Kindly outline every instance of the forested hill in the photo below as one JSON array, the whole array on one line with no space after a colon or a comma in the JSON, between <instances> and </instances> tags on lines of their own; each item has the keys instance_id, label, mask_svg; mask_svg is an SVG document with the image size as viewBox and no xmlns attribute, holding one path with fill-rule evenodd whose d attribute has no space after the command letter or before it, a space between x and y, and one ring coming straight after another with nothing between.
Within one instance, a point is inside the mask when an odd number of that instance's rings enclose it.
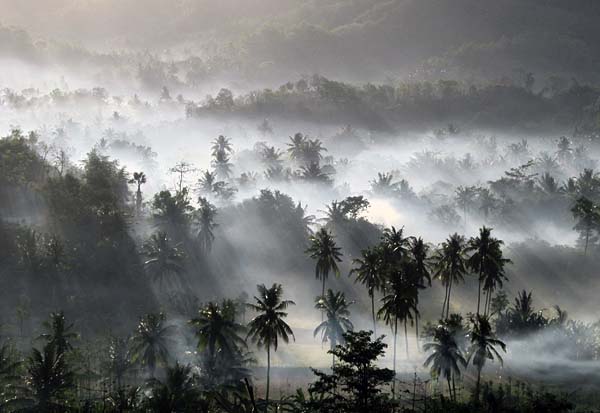
<instances>
[{"instance_id":1,"label":"forested hill","mask_svg":"<svg viewBox=\"0 0 600 413\"><path fill-rule=\"evenodd\" d=\"M224 0L219 2L204 0L182 0L175 2L152 0L144 1L144 14L135 0L107 0L85 3L73 0L52 0L40 5L36 0L0 0L0 9L5 10L0 21L5 27L0 33L0 57L15 54L24 59L49 58L95 59L109 65L121 60L113 50L149 51L165 62L186 60L189 65L196 65L193 74L200 80L212 76L242 74L249 80L285 80L298 75L315 73L344 80L374 81L411 75L423 78L440 76L493 79L502 77L523 78L530 72L545 78L550 76L575 77L581 81L596 81L600 52L599 37L600 2L592 0L341 0ZM97 54L86 51L102 52L114 59L98 59ZM5 29L11 26L23 28L27 33ZM17 42L31 47L10 47ZM72 43L81 46L87 51L72 48ZM143 59L134 53L129 59Z\"/></svg>"}]
</instances>

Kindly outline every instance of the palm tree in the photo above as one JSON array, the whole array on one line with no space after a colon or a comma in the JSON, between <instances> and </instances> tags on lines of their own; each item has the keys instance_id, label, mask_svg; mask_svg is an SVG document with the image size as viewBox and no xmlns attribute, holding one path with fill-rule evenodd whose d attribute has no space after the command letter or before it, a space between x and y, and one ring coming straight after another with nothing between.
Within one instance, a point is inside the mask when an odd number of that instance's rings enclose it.
<instances>
[{"instance_id":1,"label":"palm tree","mask_svg":"<svg viewBox=\"0 0 600 413\"><path fill-rule=\"evenodd\" d=\"M410 244L410 237L404 237L404 228L397 229L393 226L390 228L386 228L383 232L382 239L382 243L384 247L384 254L387 256L383 259L394 261L393 265L399 264L407 255Z\"/></svg>"},{"instance_id":2,"label":"palm tree","mask_svg":"<svg viewBox=\"0 0 600 413\"><path fill-rule=\"evenodd\" d=\"M212 166L214 167L216 175L221 179L226 180L230 177L232 172L231 169L232 168L229 155L225 151L221 150L213 154L214 159L212 162Z\"/></svg>"},{"instance_id":3,"label":"palm tree","mask_svg":"<svg viewBox=\"0 0 600 413\"><path fill-rule=\"evenodd\" d=\"M479 204L479 210L484 213L484 218L487 220L489 216L490 212L497 208L498 204L498 200L488 188L479 188L477 192L477 197Z\"/></svg>"},{"instance_id":4,"label":"palm tree","mask_svg":"<svg viewBox=\"0 0 600 413\"><path fill-rule=\"evenodd\" d=\"M142 201L142 197L141 186L147 182L145 172L133 172L133 178L128 181L131 184L137 184L136 199L136 214L140 215L141 211Z\"/></svg>"},{"instance_id":5,"label":"palm tree","mask_svg":"<svg viewBox=\"0 0 600 413\"><path fill-rule=\"evenodd\" d=\"M339 344L343 342L343 336L345 332L353 330L353 325L349 318L350 314L349 307L352 303L347 301L343 292L335 292L329 289L325 296L317 297L315 308L324 311L326 315L326 320L319 324L314 331L314 336L321 334L323 343L329 341L331 351ZM332 365L335 365L335 356L333 355Z\"/></svg>"},{"instance_id":6,"label":"palm tree","mask_svg":"<svg viewBox=\"0 0 600 413\"><path fill-rule=\"evenodd\" d=\"M197 190L202 194L206 195L211 194L214 190L214 186L217 181L217 176L215 172L210 172L209 170L205 170L201 176L198 181Z\"/></svg>"},{"instance_id":7,"label":"palm tree","mask_svg":"<svg viewBox=\"0 0 600 413\"><path fill-rule=\"evenodd\" d=\"M463 210L464 224L466 228L467 222L467 214L470 207L474 201L477 194L475 187L471 186L464 187L459 185L456 190L456 196L455 198L457 203Z\"/></svg>"},{"instance_id":8,"label":"palm tree","mask_svg":"<svg viewBox=\"0 0 600 413\"><path fill-rule=\"evenodd\" d=\"M410 248L409 253L412 264L410 267L412 270L410 276L417 287L417 289L423 289L427 286L431 287L431 276L429 266L429 246L420 238L412 238L410 242ZM417 342L419 342L419 323L420 313L417 311L415 315L415 331ZM418 293L416 296L415 306L418 310Z\"/></svg>"},{"instance_id":9,"label":"palm tree","mask_svg":"<svg viewBox=\"0 0 600 413\"><path fill-rule=\"evenodd\" d=\"M200 408L200 393L196 384L197 379L196 375L192 374L192 367L188 365L181 365L177 361L173 367L167 367L164 380L150 379L149 384L151 389L147 404L151 411L160 412L172 412L191 413L205 410Z\"/></svg>"},{"instance_id":10,"label":"palm tree","mask_svg":"<svg viewBox=\"0 0 600 413\"><path fill-rule=\"evenodd\" d=\"M342 257L341 248L337 247L333 235L324 228L321 228L316 234L310 237L310 246L306 251L307 254L316 261L315 272L316 279L322 280L323 284L321 297L325 295L325 284L330 272L334 272L337 277L340 273L337 263L342 261L341 258Z\"/></svg>"},{"instance_id":11,"label":"palm tree","mask_svg":"<svg viewBox=\"0 0 600 413\"><path fill-rule=\"evenodd\" d=\"M195 221L198 227L198 238L202 252L207 254L211 251L213 242L215 238L213 231L217 225L215 222L215 217L217 213L216 207L209 202L206 198L200 197L199 200L199 207L195 212Z\"/></svg>"},{"instance_id":12,"label":"palm tree","mask_svg":"<svg viewBox=\"0 0 600 413\"><path fill-rule=\"evenodd\" d=\"M26 383L27 387L30 392L30 397L20 400L24 404L30 407L28 410L33 412L48 413L59 411L65 411L66 407L63 404L63 399L64 393L74 384L74 374L68 367L64 359L65 355L56 352L56 347L50 343L47 343L41 352L34 348L31 355L28 360Z\"/></svg>"},{"instance_id":13,"label":"palm tree","mask_svg":"<svg viewBox=\"0 0 600 413\"><path fill-rule=\"evenodd\" d=\"M479 286L478 291L477 310L476 314L480 315L480 304L482 285L487 294L483 313L487 315L487 313L492 292L497 285L502 285L502 280L506 278L504 274L504 265L511 261L503 258L501 248L504 242L491 236L492 229L484 226L479 231L479 236L470 238L465 252L472 253L467 262L468 268L478 275L478 282Z\"/></svg>"},{"instance_id":14,"label":"palm tree","mask_svg":"<svg viewBox=\"0 0 600 413\"><path fill-rule=\"evenodd\" d=\"M184 270L183 265L184 253L179 250L179 245L172 246L166 232L159 231L151 236L149 240L144 244L143 251L148 258L144 263L144 267L150 271L155 281L162 283L167 276L173 275L180 276Z\"/></svg>"},{"instance_id":15,"label":"palm tree","mask_svg":"<svg viewBox=\"0 0 600 413\"><path fill-rule=\"evenodd\" d=\"M449 317L451 292L453 284L462 281L467 273L467 259L465 253L465 238L455 233L448 238L435 253L433 259L436 267L434 277L440 279L445 288L445 297L442 312L442 318Z\"/></svg>"},{"instance_id":16,"label":"palm tree","mask_svg":"<svg viewBox=\"0 0 600 413\"><path fill-rule=\"evenodd\" d=\"M296 305L292 300L282 300L283 290L281 284L273 284L272 288L268 288L263 284L257 286L258 296L254 297L255 302L247 305L259 314L249 322L248 337L255 341L258 347L266 347L267 353L267 373L266 396L266 408L268 411L270 383L270 363L271 348L277 352L279 337L288 344L290 336L295 340L295 338L292 330L284 320L287 316L286 309L291 305Z\"/></svg>"},{"instance_id":17,"label":"palm tree","mask_svg":"<svg viewBox=\"0 0 600 413\"><path fill-rule=\"evenodd\" d=\"M456 399L455 378L461 376L460 365L466 367L467 363L459 347L456 342L454 335L445 326L438 326L434 333L434 341L424 344L424 351L431 351L431 353L424 362L424 367L430 367L431 377L440 378L445 378L447 382L449 395L451 399Z\"/></svg>"},{"instance_id":18,"label":"palm tree","mask_svg":"<svg viewBox=\"0 0 600 413\"><path fill-rule=\"evenodd\" d=\"M227 154L233 153L233 148L231 143L229 139L222 135L219 135L216 139L212 141L212 145L211 147L213 156L216 156L217 153L220 152Z\"/></svg>"},{"instance_id":19,"label":"palm tree","mask_svg":"<svg viewBox=\"0 0 600 413\"><path fill-rule=\"evenodd\" d=\"M150 377L154 377L155 371L158 364L166 364L169 358L169 347L172 343L172 338L175 327L171 325L165 325L166 318L163 313L154 314L150 313L141 318L135 334L132 338L132 344L133 362L138 362L149 370Z\"/></svg>"},{"instance_id":20,"label":"palm tree","mask_svg":"<svg viewBox=\"0 0 600 413\"><path fill-rule=\"evenodd\" d=\"M238 349L246 346L244 339L239 335L245 328L235 321L235 308L232 313L231 306L226 303L222 306L214 302L210 302L199 311L198 317L189 321L196 329L196 335L198 338L198 349L202 351L207 351L209 360L208 364L210 372L214 368L216 360L218 354L226 358L232 358Z\"/></svg>"},{"instance_id":21,"label":"palm tree","mask_svg":"<svg viewBox=\"0 0 600 413\"><path fill-rule=\"evenodd\" d=\"M600 210L597 205L587 198L583 197L580 197L572 208L571 211L574 217L578 220L574 228L580 232L581 236L584 240L584 256L587 255L587 252L590 239L592 235L592 231L600 226Z\"/></svg>"},{"instance_id":22,"label":"palm tree","mask_svg":"<svg viewBox=\"0 0 600 413\"><path fill-rule=\"evenodd\" d=\"M321 183L327 184L331 182L331 180L327 173L323 172L323 171L318 162L312 162L307 165L300 168L301 172L300 176L305 181Z\"/></svg>"},{"instance_id":23,"label":"palm tree","mask_svg":"<svg viewBox=\"0 0 600 413\"><path fill-rule=\"evenodd\" d=\"M297 133L292 137L290 137L290 143L287 144L288 148L287 151L289 154L291 159L297 162L303 162L304 160L303 158L305 150L305 146L307 145L307 138L301 133Z\"/></svg>"},{"instance_id":24,"label":"palm tree","mask_svg":"<svg viewBox=\"0 0 600 413\"><path fill-rule=\"evenodd\" d=\"M77 338L77 334L73 330L74 324L67 324L63 311L60 312L54 312L50 314L49 320L45 321L43 325L47 332L40 335L40 338L46 340L48 344L54 347L54 351L58 357L73 349L71 341Z\"/></svg>"},{"instance_id":25,"label":"palm tree","mask_svg":"<svg viewBox=\"0 0 600 413\"><path fill-rule=\"evenodd\" d=\"M382 289L384 282L384 278L382 270L381 251L375 247L362 251L362 258L355 259L353 260L354 268L351 268L350 275L356 274L356 282L359 282L364 285L367 289L368 294L371 300L371 310L372 314L374 335L377 335L376 329L375 296L375 291Z\"/></svg>"},{"instance_id":26,"label":"palm tree","mask_svg":"<svg viewBox=\"0 0 600 413\"><path fill-rule=\"evenodd\" d=\"M479 401L481 372L487 360L492 360L496 359L503 363L502 358L496 349L496 345L506 352L506 344L496 338L493 332L487 316L476 315L472 322L472 328L469 334L471 339L471 345L468 351L468 361L472 360L472 364L477 368L477 377L475 395Z\"/></svg>"},{"instance_id":27,"label":"palm tree","mask_svg":"<svg viewBox=\"0 0 600 413\"><path fill-rule=\"evenodd\" d=\"M408 272L403 264L402 269L391 270L388 274L384 290L386 293L381 300L383 304L378 313L378 316L383 319L392 329L394 335L393 350L393 370L395 376L396 368L396 356L398 321L402 322L404 326L406 353L408 359L408 346L407 325L408 321L413 322L418 312L416 307L417 297L417 287L407 278ZM395 398L395 378L394 380L392 390Z\"/></svg>"},{"instance_id":28,"label":"palm tree","mask_svg":"<svg viewBox=\"0 0 600 413\"><path fill-rule=\"evenodd\" d=\"M393 180L394 177L392 173L378 173L378 179L370 181L371 188L371 192L376 195L381 195L388 196L394 193L398 188L399 183L394 183Z\"/></svg>"}]
</instances>

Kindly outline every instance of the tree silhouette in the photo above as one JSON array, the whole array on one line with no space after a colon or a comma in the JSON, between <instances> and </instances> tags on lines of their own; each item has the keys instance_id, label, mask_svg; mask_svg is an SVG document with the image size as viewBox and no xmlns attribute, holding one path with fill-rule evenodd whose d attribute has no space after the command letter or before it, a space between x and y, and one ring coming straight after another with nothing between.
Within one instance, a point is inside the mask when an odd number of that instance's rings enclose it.
<instances>
[{"instance_id":1,"label":"tree silhouette","mask_svg":"<svg viewBox=\"0 0 600 413\"><path fill-rule=\"evenodd\" d=\"M164 379L160 380L153 378L148 382L150 389L150 394L145 404L149 411L158 412L171 412L192 413L200 411L204 411L200 396L200 392L197 385L197 377L192 372L192 367L188 365L182 365L177 362L171 367L167 367Z\"/></svg>"},{"instance_id":2,"label":"tree silhouette","mask_svg":"<svg viewBox=\"0 0 600 413\"><path fill-rule=\"evenodd\" d=\"M43 323L43 327L45 328L46 332L40 335L40 338L45 340L49 345L53 346L56 356L60 356L73 349L72 340L77 339L77 334L73 330L73 324L67 323L63 311L59 312L51 313L49 319Z\"/></svg>"},{"instance_id":3,"label":"tree silhouette","mask_svg":"<svg viewBox=\"0 0 600 413\"><path fill-rule=\"evenodd\" d=\"M174 275L178 277L182 275L184 270L183 266L184 256L183 252L179 250L179 245L172 246L170 241L166 233L160 231L151 235L149 240L144 244L143 250L144 254L148 259L144 262L144 266L150 273L154 280L162 284L167 277Z\"/></svg>"},{"instance_id":4,"label":"tree silhouette","mask_svg":"<svg viewBox=\"0 0 600 413\"><path fill-rule=\"evenodd\" d=\"M312 259L316 260L315 271L315 275L317 279L322 280L323 284L321 296L325 296L325 284L330 272L334 272L335 276L339 276L339 268L337 263L342 261L341 258L342 257L341 248L337 247L334 238L325 228L321 228L316 234L310 237L310 245L306 252Z\"/></svg>"},{"instance_id":5,"label":"tree silhouette","mask_svg":"<svg viewBox=\"0 0 600 413\"><path fill-rule=\"evenodd\" d=\"M324 311L326 319L322 323L318 325L314 331L314 336L321 334L323 344L329 341L331 351L339 344L343 342L343 336L345 332L353 330L353 325L349 318L350 314L349 307L352 303L347 301L343 292L335 292L329 289L325 295L316 298L316 303L315 308ZM333 357L332 366L336 363Z\"/></svg>"},{"instance_id":6,"label":"tree silhouette","mask_svg":"<svg viewBox=\"0 0 600 413\"><path fill-rule=\"evenodd\" d=\"M172 343L175 326L169 325L165 325L166 321L166 316L162 313L156 314L148 314L141 318L138 325L137 330L131 340L133 357L132 361L140 364L148 370L152 379L154 377L157 366L168 362L169 356L169 347Z\"/></svg>"},{"instance_id":7,"label":"tree silhouette","mask_svg":"<svg viewBox=\"0 0 600 413\"><path fill-rule=\"evenodd\" d=\"M201 251L206 254L211 251L213 242L215 238L213 231L217 225L215 222L215 218L217 214L216 207L209 202L206 198L201 197L199 200L199 207L194 213L194 219L198 229L198 239Z\"/></svg>"},{"instance_id":8,"label":"tree silhouette","mask_svg":"<svg viewBox=\"0 0 600 413\"><path fill-rule=\"evenodd\" d=\"M431 352L424 363L424 367L429 367L432 377L437 378L442 378L447 381L448 391L451 399L456 400L456 396L455 379L461 376L460 366L466 367L467 362L456 342L454 336L449 329L443 326L438 326L434 332L433 342L425 343L423 347L426 352Z\"/></svg>"},{"instance_id":9,"label":"tree silhouette","mask_svg":"<svg viewBox=\"0 0 600 413\"><path fill-rule=\"evenodd\" d=\"M477 315L471 319L472 328L469 332L471 343L468 353L468 360L477 368L477 377L475 393L475 397L477 401L479 400L480 388L481 372L487 360L491 360L498 359L502 365L502 358L495 347L499 347L506 352L506 345L501 341L497 339L493 333L489 320L486 316Z\"/></svg>"},{"instance_id":10,"label":"tree silhouette","mask_svg":"<svg viewBox=\"0 0 600 413\"><path fill-rule=\"evenodd\" d=\"M373 329L375 336L377 333L377 327L375 307L375 293L383 288L384 282L385 281L382 266L381 258L382 254L380 249L375 247L362 251L362 258L358 258L353 260L354 267L350 270L350 275L356 275L356 282L359 282L367 288L368 295L371 300L371 308L373 324Z\"/></svg>"},{"instance_id":11,"label":"tree silhouette","mask_svg":"<svg viewBox=\"0 0 600 413\"><path fill-rule=\"evenodd\" d=\"M446 290L442 312L442 318L449 317L451 292L453 284L462 281L467 273L467 267L466 262L467 258L465 254L465 238L455 233L448 238L435 253L433 257L435 268L434 277L440 279Z\"/></svg>"},{"instance_id":12,"label":"tree silhouette","mask_svg":"<svg viewBox=\"0 0 600 413\"><path fill-rule=\"evenodd\" d=\"M283 287L279 284L273 284L272 288L268 288L263 284L257 286L258 292L258 296L254 296L254 303L247 305L252 309L259 314L248 323L249 330L247 335L255 342L259 348L265 347L267 351L267 373L266 396L266 410L268 410L269 399L270 381L271 349L277 351L280 337L285 344L289 342L290 336L295 339L292 329L289 326L284 320L287 316L286 308L296 303L290 300L283 300Z\"/></svg>"},{"instance_id":13,"label":"tree silhouette","mask_svg":"<svg viewBox=\"0 0 600 413\"><path fill-rule=\"evenodd\" d=\"M488 314L492 294L496 286L502 286L502 282L506 279L504 272L504 266L510 262L510 260L503 258L501 248L503 242L491 236L492 229L484 226L479 231L479 236L470 238L466 247L466 252L472 253L467 262L468 267L473 273L478 274L478 291L477 310L476 314L480 315L480 305L482 286L486 296L486 300L484 306L484 315Z\"/></svg>"},{"instance_id":14,"label":"tree silhouette","mask_svg":"<svg viewBox=\"0 0 600 413\"><path fill-rule=\"evenodd\" d=\"M596 240L596 236L594 234L600 225L600 211L599 207L587 198L581 197L575 203L571 210L575 219L577 219L577 223L573 228L580 232L580 238L582 238L584 243L584 256L587 255L588 246L590 239Z\"/></svg>"},{"instance_id":15,"label":"tree silhouette","mask_svg":"<svg viewBox=\"0 0 600 413\"><path fill-rule=\"evenodd\" d=\"M135 203L136 207L136 213L138 216L141 214L142 204L142 197L141 186L146 183L146 176L144 172L133 172L133 178L128 181L131 184L136 184L137 188L136 193Z\"/></svg>"},{"instance_id":16,"label":"tree silhouette","mask_svg":"<svg viewBox=\"0 0 600 413\"><path fill-rule=\"evenodd\" d=\"M207 364L209 372L213 372L215 368L218 356L225 359L230 359L234 357L240 348L246 347L246 343L240 335L244 330L244 327L235 321L235 312L225 305L221 306L214 302L210 302L199 311L198 316L189 322L196 328L195 332L198 339L198 349L207 353L208 357L208 362Z\"/></svg>"}]
</instances>

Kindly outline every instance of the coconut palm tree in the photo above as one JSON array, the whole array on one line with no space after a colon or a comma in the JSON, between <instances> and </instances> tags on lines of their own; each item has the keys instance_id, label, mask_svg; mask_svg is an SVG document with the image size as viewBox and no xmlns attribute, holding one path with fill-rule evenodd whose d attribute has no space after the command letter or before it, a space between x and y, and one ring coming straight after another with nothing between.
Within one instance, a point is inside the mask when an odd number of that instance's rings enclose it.
<instances>
[{"instance_id":1,"label":"coconut palm tree","mask_svg":"<svg viewBox=\"0 0 600 413\"><path fill-rule=\"evenodd\" d=\"M410 267L411 271L410 277L413 283L417 286L417 290L426 288L427 286L431 287L431 276L430 269L429 246L420 238L412 238L410 241L410 245L409 256L412 263ZM415 315L415 332L418 344L419 336L419 323L420 313L417 311ZM418 301L418 293L416 296L415 306L418 310L419 299Z\"/></svg>"},{"instance_id":2,"label":"coconut palm tree","mask_svg":"<svg viewBox=\"0 0 600 413\"><path fill-rule=\"evenodd\" d=\"M206 170L202 174L198 181L197 188L196 186L197 191L204 195L212 194L214 190L214 186L217 181L217 177L216 173Z\"/></svg>"},{"instance_id":3,"label":"coconut palm tree","mask_svg":"<svg viewBox=\"0 0 600 413\"><path fill-rule=\"evenodd\" d=\"M500 347L505 353L506 349L505 343L497 339L493 332L487 316L476 315L471 321L472 327L469 333L471 341L471 345L468 351L468 361L473 363L477 370L477 377L475 393L476 400L479 400L481 372L487 360L492 360L497 359L502 365L503 361L495 347Z\"/></svg>"},{"instance_id":4,"label":"coconut palm tree","mask_svg":"<svg viewBox=\"0 0 600 413\"><path fill-rule=\"evenodd\" d=\"M387 262L391 262L393 266L398 264L406 258L410 244L410 238L404 236L404 231L403 227L398 230L393 226L390 228L386 228L383 232L382 239L382 243L384 247L384 259Z\"/></svg>"},{"instance_id":5,"label":"coconut palm tree","mask_svg":"<svg viewBox=\"0 0 600 413\"><path fill-rule=\"evenodd\" d=\"M375 292L383 288L384 280L384 275L382 270L381 251L377 248L370 248L362 251L362 258L353 259L354 268L351 269L350 275L356 275L356 282L359 282L364 285L367 289L368 294L371 300L371 307L374 335L377 336L377 329L375 306Z\"/></svg>"},{"instance_id":6,"label":"coconut palm tree","mask_svg":"<svg viewBox=\"0 0 600 413\"><path fill-rule=\"evenodd\" d=\"M331 351L339 344L343 342L343 336L345 332L353 330L353 325L349 318L350 314L349 307L352 303L347 301L343 292L335 292L329 289L325 295L316 298L315 308L325 312L327 318L314 329L314 336L321 334L323 344L329 341ZM335 356L333 356L332 365L335 365Z\"/></svg>"},{"instance_id":7,"label":"coconut palm tree","mask_svg":"<svg viewBox=\"0 0 600 413\"><path fill-rule=\"evenodd\" d=\"M198 340L198 349L202 351L207 351L209 360L208 364L210 372L214 367L218 355L228 358L233 357L237 350L246 346L245 340L238 334L244 331L244 327L235 321L235 311L231 312L231 306L226 303L222 306L214 302L210 302L199 311L198 316L189 322L195 327Z\"/></svg>"},{"instance_id":8,"label":"coconut palm tree","mask_svg":"<svg viewBox=\"0 0 600 413\"><path fill-rule=\"evenodd\" d=\"M225 180L229 179L232 173L232 167L229 155L223 150L221 150L213 154L214 159L211 163L214 169L216 174L220 179Z\"/></svg>"},{"instance_id":9,"label":"coconut palm tree","mask_svg":"<svg viewBox=\"0 0 600 413\"><path fill-rule=\"evenodd\" d=\"M229 139L222 135L220 135L212 141L212 145L211 148L213 157L219 152L227 154L231 154L233 151L233 147Z\"/></svg>"},{"instance_id":10,"label":"coconut palm tree","mask_svg":"<svg viewBox=\"0 0 600 413\"><path fill-rule=\"evenodd\" d=\"M310 237L310 245L306 252L312 259L316 260L315 273L316 278L323 281L322 294L323 297L325 294L325 283L331 271L338 277L340 273L339 268L337 263L342 261L341 258L342 257L341 248L337 247L333 235L324 228L321 228L317 233Z\"/></svg>"},{"instance_id":11,"label":"coconut palm tree","mask_svg":"<svg viewBox=\"0 0 600 413\"><path fill-rule=\"evenodd\" d=\"M175 275L179 276L184 272L183 263L185 255L179 248L179 245L172 246L166 232L159 231L153 234L148 241L144 244L143 251L144 255L148 258L144 263L144 267L149 271L155 281L162 283L167 276Z\"/></svg>"},{"instance_id":12,"label":"coconut palm tree","mask_svg":"<svg viewBox=\"0 0 600 413\"><path fill-rule=\"evenodd\" d=\"M487 220L491 212L498 207L498 200L488 188L479 188L477 191L477 198L479 205L479 209L483 214L485 219Z\"/></svg>"},{"instance_id":13,"label":"coconut palm tree","mask_svg":"<svg viewBox=\"0 0 600 413\"><path fill-rule=\"evenodd\" d=\"M290 137L290 143L287 144L288 148L287 151L289 154L291 159L297 162L304 162L305 145L307 145L307 138L301 133L297 133L292 137Z\"/></svg>"},{"instance_id":14,"label":"coconut palm tree","mask_svg":"<svg viewBox=\"0 0 600 413\"><path fill-rule=\"evenodd\" d=\"M510 260L503 258L501 248L504 242L491 236L492 229L484 226L479 231L479 237L471 237L465 249L466 252L471 254L467 261L468 268L474 273L478 275L478 282L479 286L478 291L477 310L476 314L480 315L480 304L482 285L486 294L486 301L484 307L484 314L487 314L492 292L497 285L502 285L502 280L507 278L504 274L504 265L510 262Z\"/></svg>"},{"instance_id":15,"label":"coconut palm tree","mask_svg":"<svg viewBox=\"0 0 600 413\"><path fill-rule=\"evenodd\" d=\"M462 186L458 186L455 192L456 193L455 198L458 206L462 208L463 212L464 224L466 228L467 222L467 217L468 211L470 207L473 203L476 197L477 193L475 187L471 186L464 187Z\"/></svg>"},{"instance_id":16,"label":"coconut palm tree","mask_svg":"<svg viewBox=\"0 0 600 413\"><path fill-rule=\"evenodd\" d=\"M151 314L146 315L140 319L136 332L131 341L133 357L131 361L139 363L143 366L148 369L151 378L154 377L157 365L166 364L169 358L169 348L173 343L172 337L174 333L175 327L171 325L166 325L166 317L163 313Z\"/></svg>"},{"instance_id":17,"label":"coconut palm tree","mask_svg":"<svg viewBox=\"0 0 600 413\"><path fill-rule=\"evenodd\" d=\"M465 252L465 238L455 233L448 238L435 253L433 258L435 269L434 277L439 279L445 287L445 296L442 311L442 318L449 317L451 292L453 284L463 281L464 277L467 273L467 258Z\"/></svg>"},{"instance_id":18,"label":"coconut palm tree","mask_svg":"<svg viewBox=\"0 0 600 413\"><path fill-rule=\"evenodd\" d=\"M145 172L134 172L132 178L128 182L131 184L136 184L137 186L135 202L136 202L136 213L138 217L141 212L142 201L142 197L141 186L147 182Z\"/></svg>"},{"instance_id":19,"label":"coconut palm tree","mask_svg":"<svg viewBox=\"0 0 600 413\"><path fill-rule=\"evenodd\" d=\"M292 300L283 300L283 287L279 284L273 284L272 288L268 288L263 284L257 286L258 295L254 297L254 303L249 303L248 306L259 314L249 322L249 326L248 336L256 343L258 347L265 347L267 351L267 373L266 396L266 410L268 410L269 399L270 381L271 349L277 351L280 337L284 343L288 343L290 338L295 339L292 329L284 320L287 316L286 309L291 305L296 305Z\"/></svg>"},{"instance_id":20,"label":"coconut palm tree","mask_svg":"<svg viewBox=\"0 0 600 413\"><path fill-rule=\"evenodd\" d=\"M147 400L147 406L151 411L158 412L173 412L190 413L206 410L201 408L200 392L197 385L197 379L196 375L192 373L192 367L188 365L181 365L177 361L173 367L167 367L165 378L161 380L153 379L149 380L150 396Z\"/></svg>"},{"instance_id":21,"label":"coconut palm tree","mask_svg":"<svg viewBox=\"0 0 600 413\"><path fill-rule=\"evenodd\" d=\"M201 251L206 254L210 252L215 238L213 230L217 225L215 222L215 217L217 214L217 208L209 202L206 198L200 197L199 200L199 206L194 214L195 222L198 228L198 239Z\"/></svg>"},{"instance_id":22,"label":"coconut palm tree","mask_svg":"<svg viewBox=\"0 0 600 413\"><path fill-rule=\"evenodd\" d=\"M27 366L27 375L25 381L28 392L28 397L20 398L19 402L28 407L25 411L48 413L60 411L66 411L64 404L64 396L66 391L71 388L74 382L74 374L68 367L65 361L65 355L57 353L56 346L51 343L47 343L41 351L34 348L31 355L28 359Z\"/></svg>"},{"instance_id":23,"label":"coconut palm tree","mask_svg":"<svg viewBox=\"0 0 600 413\"><path fill-rule=\"evenodd\" d=\"M443 326L438 326L434 332L433 341L428 343L424 344L424 350L431 353L424 362L424 367L429 367L432 377L437 378L442 378L447 381L448 391L451 399L456 399L455 378L460 377L461 373L460 366L466 367L467 363L458 345L452 332Z\"/></svg>"},{"instance_id":24,"label":"coconut palm tree","mask_svg":"<svg viewBox=\"0 0 600 413\"><path fill-rule=\"evenodd\" d=\"M580 197L573 206L571 210L572 213L577 222L574 228L581 233L580 237L584 242L584 256L587 255L588 246L594 230L596 230L600 225L600 208L590 200L584 197Z\"/></svg>"},{"instance_id":25,"label":"coconut palm tree","mask_svg":"<svg viewBox=\"0 0 600 413\"><path fill-rule=\"evenodd\" d=\"M322 183L327 184L332 182L328 174L323 171L318 162L312 162L300 168L300 177L304 180L310 182Z\"/></svg>"},{"instance_id":26,"label":"coconut palm tree","mask_svg":"<svg viewBox=\"0 0 600 413\"><path fill-rule=\"evenodd\" d=\"M40 335L40 338L46 340L49 345L54 346L54 350L57 356L62 355L73 349L72 341L77 338L77 334L73 331L74 325L67 323L63 311L51 313L49 319L42 324L46 332Z\"/></svg>"},{"instance_id":27,"label":"coconut palm tree","mask_svg":"<svg viewBox=\"0 0 600 413\"><path fill-rule=\"evenodd\" d=\"M398 183L393 182L394 177L392 173L378 173L378 179L370 181L371 188L371 192L376 195L388 196L392 194L398 190Z\"/></svg>"},{"instance_id":28,"label":"coconut palm tree","mask_svg":"<svg viewBox=\"0 0 600 413\"><path fill-rule=\"evenodd\" d=\"M396 371L396 349L398 322L402 322L404 326L406 355L408 359L408 338L407 325L409 321L412 324L418 312L416 305L418 292L417 287L409 278L409 272L408 268L409 263L404 263L401 268L394 270L388 272L384 289L385 294L381 300L382 304L378 314L392 329L394 335L393 364L393 370Z\"/></svg>"}]
</instances>

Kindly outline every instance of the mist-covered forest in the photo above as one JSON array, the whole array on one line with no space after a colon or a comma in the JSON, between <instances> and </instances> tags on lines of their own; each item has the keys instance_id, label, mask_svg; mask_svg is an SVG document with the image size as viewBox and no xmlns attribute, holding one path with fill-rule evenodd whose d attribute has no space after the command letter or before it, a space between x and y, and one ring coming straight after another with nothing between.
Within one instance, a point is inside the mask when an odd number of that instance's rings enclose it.
<instances>
[{"instance_id":1,"label":"mist-covered forest","mask_svg":"<svg viewBox=\"0 0 600 413\"><path fill-rule=\"evenodd\" d=\"M600 404L600 316L598 310L600 250L600 151L599 4L591 0L417 0L223 0L138 1L0 0L0 412L316 413L343 412L595 412Z\"/></svg>"}]
</instances>

